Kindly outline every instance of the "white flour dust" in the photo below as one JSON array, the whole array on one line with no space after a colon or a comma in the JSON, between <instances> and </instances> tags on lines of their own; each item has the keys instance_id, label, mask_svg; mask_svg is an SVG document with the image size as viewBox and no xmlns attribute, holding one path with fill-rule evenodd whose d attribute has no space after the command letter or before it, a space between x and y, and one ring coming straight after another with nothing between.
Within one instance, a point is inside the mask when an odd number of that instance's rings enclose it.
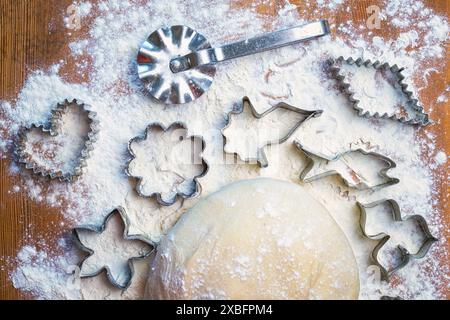
<instances>
[{"instance_id":1,"label":"white flour dust","mask_svg":"<svg viewBox=\"0 0 450 320\"><path fill-rule=\"evenodd\" d=\"M77 229L77 237L83 246L93 251L93 254L86 258L83 263L80 272L81 276L89 276L97 273L104 267L108 268L109 277L119 286L126 287L131 278L131 271L128 266L128 260L132 258L143 257L147 256L153 251L153 247L142 241L131 239L124 239L122 235L125 227L121 216L117 210L109 218L105 224L103 232L99 233L90 229Z\"/></svg>"},{"instance_id":2,"label":"white flour dust","mask_svg":"<svg viewBox=\"0 0 450 320\"><path fill-rule=\"evenodd\" d=\"M149 122L160 122L166 125L176 121L186 122L190 134L203 136L206 142L204 156L210 165L208 174L200 180L203 188L202 197L233 181L261 176L278 178L300 183L299 175L306 163L306 158L293 147L293 140L298 140L308 149L331 157L349 149L365 148L391 157L398 165L390 174L400 179L400 183L377 192L364 192L346 188L338 178L330 177L305 185L314 197L330 211L349 239L358 261L361 280L361 298L376 299L383 295L428 299L442 298L439 288L444 287L449 267L441 264L439 258L447 254L445 241L436 244L426 258L415 261L397 273L394 283L379 282L368 256L375 243L362 237L358 227L358 212L354 201L370 202L384 198L392 198L398 201L405 214L421 214L426 218L434 235L438 237L444 231L437 211L433 169L438 169L446 164L447 155L434 147L435 136L426 129L421 129L425 138L418 138L417 128L388 120L370 120L358 117L327 71L325 59L342 55L383 60L406 67L405 74L414 81L417 94L428 85L429 74L443 72L448 28L448 22L419 1L407 0L386 1L381 8L382 24L394 25L401 31L397 37L383 39L367 29L365 23L359 24L349 21L337 25L331 20L333 35L309 42L227 62L218 66L214 83L208 92L198 100L188 105L170 107L154 102L145 95L137 78L135 58L139 46L151 32L164 25L185 24L201 32L214 45L259 34L266 30L294 26L340 9L349 13L353 10L343 1L306 1L305 9L297 10L295 5L287 3L274 18L256 13L259 1L246 9L217 0L183 0L165 1L101 0L92 4L86 1L74 3L81 8L81 25L84 19L92 19L88 34L68 45L77 62L76 71L88 77L88 82L81 84L68 83L59 72L64 62L30 74L17 99L1 102L0 119L0 153L3 158L11 157L15 135L21 126L46 122L55 104L66 99L80 99L91 105L100 120L99 139L82 177L73 184L55 182L43 183L12 162L10 173L21 177L21 182L10 192L26 192L31 199L59 208L67 223L66 229L79 224L102 224L104 216L120 205L127 210L131 233L141 235L156 244L185 211L199 200L180 201L170 207L160 207L153 200L137 196L134 189L136 181L125 176L125 166L129 158L127 147L129 139L143 134ZM68 241L59 241L61 256L44 249L39 251L32 240L18 252L11 275L13 285L38 299L141 298L146 276L146 263L139 263L132 286L124 293L108 285L103 277L81 280L71 274L79 258ZM220 130L225 124L226 114L242 102L242 96L248 96L260 113L279 102L284 102L306 110L324 110L323 114L304 123L290 139L278 147L266 151L270 167L263 169L244 164L223 165L223 143ZM394 92L380 90L385 101L392 101ZM433 120L433 108L442 107L438 100L436 105L426 106ZM404 242L402 235L409 240L409 230L398 236L398 242ZM318 7L314 12L308 12L309 5ZM392 106L375 106L389 110ZM434 160L422 161L424 156ZM55 239L43 239L50 243Z\"/></svg>"},{"instance_id":3,"label":"white flour dust","mask_svg":"<svg viewBox=\"0 0 450 320\"><path fill-rule=\"evenodd\" d=\"M79 165L79 158L80 158L90 131L90 120L85 110L75 105L69 105L61 115L59 120L54 125L52 129L56 135L51 135L40 128L33 127L26 135L26 143L24 151L28 162L32 162L36 165L43 168L47 171L52 171L59 170L64 173L74 174L74 168Z\"/></svg>"},{"instance_id":4,"label":"white flour dust","mask_svg":"<svg viewBox=\"0 0 450 320\"><path fill-rule=\"evenodd\" d=\"M188 137L186 129L178 125L174 125L169 128L163 129L158 126L154 126L146 128L146 135L135 140L130 144L129 148L133 153L134 157L127 167L128 173L134 177L140 177L141 180L137 188L143 196L150 197L155 194L160 194L161 200L167 203L173 203L178 195L183 195L188 198L195 193L197 188L195 178L202 175L207 168L202 165L202 140L197 137ZM170 153L166 153L168 148L170 148Z\"/></svg>"}]
</instances>

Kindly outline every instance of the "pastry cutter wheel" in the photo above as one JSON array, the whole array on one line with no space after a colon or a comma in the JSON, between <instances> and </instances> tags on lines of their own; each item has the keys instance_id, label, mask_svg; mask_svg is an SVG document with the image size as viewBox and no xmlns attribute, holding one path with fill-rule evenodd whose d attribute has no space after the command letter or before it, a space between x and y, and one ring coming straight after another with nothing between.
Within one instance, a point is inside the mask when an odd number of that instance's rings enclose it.
<instances>
[{"instance_id":1,"label":"pastry cutter wheel","mask_svg":"<svg viewBox=\"0 0 450 320\"><path fill-rule=\"evenodd\" d=\"M145 82L145 87L154 98L166 104L181 104L190 102L198 98L211 86L213 78L216 72L215 64L219 62L270 50L326 35L330 30L327 20L318 21L287 29L265 34L248 39L213 48L202 34L198 33L189 27L180 25L162 28L154 31L142 45L139 50L137 58L139 78Z\"/></svg>"}]
</instances>

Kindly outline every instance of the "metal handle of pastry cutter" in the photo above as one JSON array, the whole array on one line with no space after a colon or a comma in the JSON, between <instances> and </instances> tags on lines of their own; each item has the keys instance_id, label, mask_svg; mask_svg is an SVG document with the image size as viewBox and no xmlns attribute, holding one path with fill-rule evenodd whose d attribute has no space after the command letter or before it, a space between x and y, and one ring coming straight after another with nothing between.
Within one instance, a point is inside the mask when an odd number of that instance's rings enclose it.
<instances>
[{"instance_id":1,"label":"metal handle of pastry cutter","mask_svg":"<svg viewBox=\"0 0 450 320\"><path fill-rule=\"evenodd\" d=\"M319 20L319 21L287 29L265 34L219 47L206 49L195 51L183 56L175 58L170 61L170 68L173 73L185 71L201 65L215 64L219 62L270 50L304 41L309 39L321 37L330 33L330 29L327 20Z\"/></svg>"}]
</instances>

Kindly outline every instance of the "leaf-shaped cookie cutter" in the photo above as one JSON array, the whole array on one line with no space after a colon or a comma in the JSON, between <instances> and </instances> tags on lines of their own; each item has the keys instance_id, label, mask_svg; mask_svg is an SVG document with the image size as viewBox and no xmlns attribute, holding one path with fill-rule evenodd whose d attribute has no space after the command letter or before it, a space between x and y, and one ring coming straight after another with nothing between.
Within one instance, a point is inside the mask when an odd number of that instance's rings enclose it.
<instances>
[{"instance_id":1,"label":"leaf-shaped cookie cutter","mask_svg":"<svg viewBox=\"0 0 450 320\"><path fill-rule=\"evenodd\" d=\"M402 219L400 207L396 201L392 199L384 199L367 204L364 204L357 202L360 212L360 227L363 235L367 238L373 240L379 240L378 244L376 245L371 254L371 257L374 262L380 269L382 279L388 281L390 276L395 272L404 267L409 263L411 259L421 259L426 255L434 242L439 240L433 236L430 231L426 220L420 215L410 215L403 218ZM366 209L377 207L383 203L387 203L391 209L394 222L398 222L410 220L416 220L423 233L425 238L423 243L416 253L410 253L407 249L400 245L397 246L401 257L399 264L389 270L382 265L378 258L378 254L381 249L386 243L390 239L390 235L382 232L374 235L369 235L366 231L367 214Z\"/></svg>"},{"instance_id":2,"label":"leaf-shaped cookie cutter","mask_svg":"<svg viewBox=\"0 0 450 320\"><path fill-rule=\"evenodd\" d=\"M122 207L118 207L106 216L102 225L101 226L89 225L80 226L73 229L73 235L76 243L80 250L88 254L79 264L80 270L84 262L95 253L93 250L85 246L80 239L79 235L79 231L85 231L94 232L98 234L103 233L109 220L116 214L118 213L124 225L123 235L123 239L128 240L136 240L141 241L153 248L141 256L129 258L127 263L128 269L127 281L124 286L116 282L111 273L110 268L106 265L104 265L95 272L87 275L80 275L81 278L87 278L94 277L105 271L108 279L114 286L122 290L126 290L130 286L134 273L133 261L147 258L155 251L155 244L142 236L136 235L129 235L128 232L130 224L126 214L126 210Z\"/></svg>"},{"instance_id":3,"label":"leaf-shaped cookie cutter","mask_svg":"<svg viewBox=\"0 0 450 320\"><path fill-rule=\"evenodd\" d=\"M192 178L195 185L195 191L191 194L186 194L178 192L172 201L167 202L163 200L161 192L155 192L149 195L145 195L142 191L143 186L142 182L144 178L140 176L134 176L129 170L131 162L136 159L136 155L132 149L132 145L133 143L147 140L149 132L151 128L157 128L165 132L172 130L174 128L180 128L187 131L187 128L185 124L181 122L174 122L167 127L161 123L157 122L153 122L147 126L143 135L131 139L128 144L128 150L132 157L128 162L125 171L128 176L137 179L136 191L139 196L151 198L154 197L159 204L165 206L170 206L177 202L179 198L185 199L194 198L200 195L202 190L201 184L199 183L198 179L203 177L209 172L209 165L202 155L202 164L203 168L202 173ZM194 135L185 136L186 139L200 139L202 142L202 148L201 152L203 153L206 145L205 141L202 136Z\"/></svg>"},{"instance_id":4,"label":"leaf-shaped cookie cutter","mask_svg":"<svg viewBox=\"0 0 450 320\"><path fill-rule=\"evenodd\" d=\"M318 117L323 113L323 110L316 110L310 111L298 108L294 106L281 102L273 106L267 110L261 113L258 112L253 105L248 97L244 97L242 101L242 107L238 110L233 110L227 114L227 118L226 125L222 128L221 133L224 140L224 151L226 154L225 147L227 143L227 138L224 131L230 127L232 122L232 117L243 113L244 111L245 104L248 104L252 113L255 118L260 119L279 108L289 110L304 115L305 118L297 122L295 126L289 131L287 135L278 140L265 142L265 144L257 149L257 158L243 158L238 154L234 152L230 153L238 157L245 163L257 163L260 167L264 168L268 166L268 161L264 149L271 145L280 144L288 140L292 135L301 125L303 123L311 118Z\"/></svg>"},{"instance_id":5,"label":"leaf-shaped cookie cutter","mask_svg":"<svg viewBox=\"0 0 450 320\"><path fill-rule=\"evenodd\" d=\"M96 113L90 110L90 106L76 99L70 101L66 99L62 103L58 103L56 107L51 112L51 116L49 120L48 126L42 124L38 125L34 124L25 127L20 130L18 135L18 139L16 143L16 152L19 163L24 164L25 168L31 170L36 174L53 179L70 182L82 174L83 168L86 167L86 160L90 157L90 153L94 148L94 144L97 140L99 129L99 122ZM79 159L78 165L73 168L73 173L69 172L64 172L60 170L53 170L40 166L33 162L31 156L26 150L28 140L27 135L32 129L38 129L52 136L57 136L58 132L59 124L67 108L72 105L75 105L83 110L87 115L90 122L89 127L90 130L84 144L84 146Z\"/></svg>"},{"instance_id":6,"label":"leaf-shaped cookie cutter","mask_svg":"<svg viewBox=\"0 0 450 320\"><path fill-rule=\"evenodd\" d=\"M311 182L328 176L337 175L341 177L345 185L351 188L355 188L359 190L365 190L369 189L374 191L385 187L399 183L400 179L391 177L387 173L389 170L396 167L396 163L391 159L385 156L375 152L370 152L360 148L355 150L350 150L339 154L334 157L328 157L322 154L313 152L309 150L296 140L294 143L298 150L302 152L307 158L307 164L300 175L300 179L304 182ZM384 183L372 186L368 186L367 184L363 183L356 185L353 184L340 175L339 171L332 170L313 176L309 178L305 178L313 168L315 163L316 163L315 158L319 158L324 161L331 162L337 161L347 154L351 153L353 152L358 152L364 155L370 155L386 163L385 167L379 171L379 175L385 179Z\"/></svg>"},{"instance_id":7,"label":"leaf-shaped cookie cutter","mask_svg":"<svg viewBox=\"0 0 450 320\"><path fill-rule=\"evenodd\" d=\"M369 59L365 60L361 58L354 59L351 57L345 59L342 55L336 59L329 59L330 69L331 73L338 82L341 90L347 95L348 99L352 104L354 109L357 111L359 116L367 118L371 118L392 119L407 124L426 126L432 123L428 114L424 112L424 108L419 104L419 100L415 97L412 91L408 90L408 85L403 81L406 77L401 73L405 70L395 64L391 66L388 62L382 63L377 60L373 62ZM373 113L360 107L359 103L360 101L355 97L355 93L350 84L346 79L345 75L341 71L340 63L341 65L343 63L359 67L363 66L369 68L390 70L397 78L396 82L400 88L401 92L406 96L408 106L410 106L416 114L414 118L398 115L395 112L391 113L383 113L381 114L377 112Z\"/></svg>"}]
</instances>

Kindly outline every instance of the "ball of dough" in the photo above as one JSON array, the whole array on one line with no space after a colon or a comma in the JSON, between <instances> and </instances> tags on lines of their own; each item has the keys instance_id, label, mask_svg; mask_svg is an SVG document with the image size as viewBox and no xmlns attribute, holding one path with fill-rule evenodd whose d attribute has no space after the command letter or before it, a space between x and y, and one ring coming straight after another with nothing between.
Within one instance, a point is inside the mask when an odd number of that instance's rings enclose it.
<instances>
[{"instance_id":1,"label":"ball of dough","mask_svg":"<svg viewBox=\"0 0 450 320\"><path fill-rule=\"evenodd\" d=\"M344 234L327 210L301 186L287 182L270 179L253 179L231 184L201 201L183 216L157 248L157 254L152 264L146 289L146 296L151 299L357 299L359 291L358 269L353 252Z\"/></svg>"}]
</instances>

